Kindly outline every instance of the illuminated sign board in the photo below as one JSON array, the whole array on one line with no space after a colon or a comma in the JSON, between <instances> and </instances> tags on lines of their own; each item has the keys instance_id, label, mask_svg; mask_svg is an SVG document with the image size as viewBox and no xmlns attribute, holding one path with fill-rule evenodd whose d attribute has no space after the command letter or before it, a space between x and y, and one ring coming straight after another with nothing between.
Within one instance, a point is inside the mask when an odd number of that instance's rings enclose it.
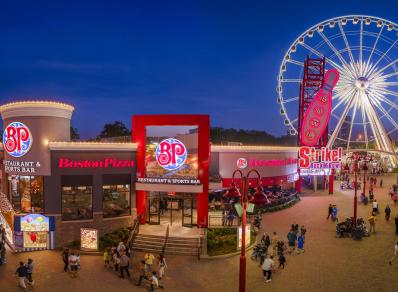
<instances>
[{"instance_id":1,"label":"illuminated sign board","mask_svg":"<svg viewBox=\"0 0 398 292\"><path fill-rule=\"evenodd\" d=\"M250 229L250 225L246 225L245 234L245 245L247 248L250 244L250 236L251 238ZM240 249L242 245L242 228L241 225L238 229L238 241L237 239L238 245L238 249Z\"/></svg>"},{"instance_id":2,"label":"illuminated sign board","mask_svg":"<svg viewBox=\"0 0 398 292\"><path fill-rule=\"evenodd\" d=\"M239 169L243 169L247 167L248 166L248 162L246 158L239 158L237 161L237 166Z\"/></svg>"},{"instance_id":3,"label":"illuminated sign board","mask_svg":"<svg viewBox=\"0 0 398 292\"><path fill-rule=\"evenodd\" d=\"M21 231L49 231L49 218L40 214L31 214L21 217Z\"/></svg>"},{"instance_id":4,"label":"illuminated sign board","mask_svg":"<svg viewBox=\"0 0 398 292\"><path fill-rule=\"evenodd\" d=\"M97 229L85 228L81 228L80 230L81 244L81 249L84 250L94 251L98 250L98 231Z\"/></svg>"},{"instance_id":5,"label":"illuminated sign board","mask_svg":"<svg viewBox=\"0 0 398 292\"><path fill-rule=\"evenodd\" d=\"M306 110L303 117L301 131L301 142L303 145L312 146L316 144L324 132L328 124L330 118L332 107L332 91L339 79L339 73L336 69L332 69L327 71L324 80L324 84L318 91Z\"/></svg>"},{"instance_id":6,"label":"illuminated sign board","mask_svg":"<svg viewBox=\"0 0 398 292\"><path fill-rule=\"evenodd\" d=\"M32 135L28 127L24 124L20 122L11 122L5 129L3 133L3 145L6 152L11 156L17 158L21 157L27 154L32 145L33 140Z\"/></svg>"},{"instance_id":7,"label":"illuminated sign board","mask_svg":"<svg viewBox=\"0 0 398 292\"><path fill-rule=\"evenodd\" d=\"M299 162L300 174L302 171L302 169L341 169L341 160L343 151L342 148L330 149L326 147L323 147L319 149L313 147L304 146L299 148Z\"/></svg>"},{"instance_id":8,"label":"illuminated sign board","mask_svg":"<svg viewBox=\"0 0 398 292\"><path fill-rule=\"evenodd\" d=\"M58 162L58 167L61 168L130 168L134 167L135 164L133 160L122 160L111 158L106 158L102 160L72 160L65 158L60 158Z\"/></svg>"},{"instance_id":9,"label":"illuminated sign board","mask_svg":"<svg viewBox=\"0 0 398 292\"><path fill-rule=\"evenodd\" d=\"M150 177L147 177L143 178L137 178L137 182L141 183L158 184L170 184L189 185L198 185L200 184L200 180L191 178L181 178L183 177L175 178L162 178Z\"/></svg>"},{"instance_id":10,"label":"illuminated sign board","mask_svg":"<svg viewBox=\"0 0 398 292\"><path fill-rule=\"evenodd\" d=\"M156 156L156 160L159 165L163 168L169 171L173 171L178 169L186 163L188 153L187 149L183 143L177 139L173 138L163 139L157 146L155 152Z\"/></svg>"}]
</instances>

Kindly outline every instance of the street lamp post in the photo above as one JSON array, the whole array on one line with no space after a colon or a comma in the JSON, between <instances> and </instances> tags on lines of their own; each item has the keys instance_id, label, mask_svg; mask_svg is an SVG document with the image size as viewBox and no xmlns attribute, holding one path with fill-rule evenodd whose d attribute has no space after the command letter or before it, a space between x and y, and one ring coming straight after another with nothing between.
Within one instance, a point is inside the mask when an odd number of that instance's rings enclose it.
<instances>
[{"instance_id":1,"label":"street lamp post","mask_svg":"<svg viewBox=\"0 0 398 292\"><path fill-rule=\"evenodd\" d=\"M249 179L251 173L255 173L258 178L259 183L262 177L257 170L253 169L248 172L246 176L244 176L241 170L235 170L232 175L233 187L227 191L230 192L240 192L236 187L235 181L235 177L236 173L239 173L241 178L241 188L242 192L240 195L242 207L242 219L241 221L242 235L241 254L240 259L239 282L239 292L245 292L246 290L246 230L246 211L248 203Z\"/></svg>"},{"instance_id":2,"label":"street lamp post","mask_svg":"<svg viewBox=\"0 0 398 292\"><path fill-rule=\"evenodd\" d=\"M358 181L357 183L358 164L358 160L361 158L356 154L346 158L352 160L354 163L354 218L353 216L354 221L353 224L356 225L357 219L357 187ZM362 170L364 171L363 182L363 195L366 196L366 171L368 170L366 158L365 156L363 160L364 164ZM348 163L345 167L347 171L347 167L349 170Z\"/></svg>"}]
</instances>

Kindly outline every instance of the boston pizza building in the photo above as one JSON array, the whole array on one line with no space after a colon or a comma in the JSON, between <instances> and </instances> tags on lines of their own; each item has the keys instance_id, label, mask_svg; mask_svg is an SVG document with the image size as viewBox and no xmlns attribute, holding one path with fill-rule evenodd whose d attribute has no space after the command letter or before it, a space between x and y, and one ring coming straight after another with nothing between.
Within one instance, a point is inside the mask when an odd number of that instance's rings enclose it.
<instances>
[{"instance_id":1,"label":"boston pizza building","mask_svg":"<svg viewBox=\"0 0 398 292\"><path fill-rule=\"evenodd\" d=\"M297 148L284 148L237 146L211 146L209 139L209 115L145 115L134 116L132 122L132 142L123 143L97 142L72 142L70 136L70 122L75 107L64 103L48 101L26 101L10 103L0 106L0 111L3 121L3 141L1 183L1 219L8 222L13 232L14 245L21 249L33 249L58 247L81 238L82 228L93 230L100 236L121 227L130 226L137 214L141 214L141 224L174 224L192 228L209 226L209 194L227 188L231 181L233 170L238 168L245 171L252 168L259 169L263 185L277 185L293 189L297 174Z\"/></svg>"}]
</instances>

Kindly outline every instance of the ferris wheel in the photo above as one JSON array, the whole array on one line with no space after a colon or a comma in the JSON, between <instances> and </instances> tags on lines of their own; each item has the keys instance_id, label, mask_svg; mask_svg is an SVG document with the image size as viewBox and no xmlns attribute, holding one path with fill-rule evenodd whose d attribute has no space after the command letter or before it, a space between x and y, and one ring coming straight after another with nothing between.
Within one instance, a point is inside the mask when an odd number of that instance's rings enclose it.
<instances>
[{"instance_id":1,"label":"ferris wheel","mask_svg":"<svg viewBox=\"0 0 398 292\"><path fill-rule=\"evenodd\" d=\"M348 149L375 149L390 153L395 152L391 138L398 138L398 25L393 22L378 17L359 15L350 15L329 19L318 23L301 34L290 46L283 59L278 76L278 102L280 106L280 112L284 117L284 124L288 127L290 135L297 135L299 131L299 112L300 86L302 82L305 59L310 58L316 58L324 60L324 70L335 68L339 71L340 79L333 91L332 108L328 131L328 147L339 146Z\"/></svg>"}]
</instances>

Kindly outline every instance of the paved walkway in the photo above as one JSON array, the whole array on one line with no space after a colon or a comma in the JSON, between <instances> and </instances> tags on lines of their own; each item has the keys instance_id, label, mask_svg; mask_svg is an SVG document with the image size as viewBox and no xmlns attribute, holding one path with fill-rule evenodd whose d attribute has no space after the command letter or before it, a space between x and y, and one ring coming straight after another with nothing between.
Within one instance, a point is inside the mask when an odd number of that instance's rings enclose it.
<instances>
[{"instance_id":1,"label":"paved walkway","mask_svg":"<svg viewBox=\"0 0 398 292\"><path fill-rule=\"evenodd\" d=\"M335 224L331 221L325 221L328 203L336 203L339 209L339 218L352 217L353 201L353 191L345 191L341 192L337 190L335 195L305 193L301 202L290 208L282 211L265 215L263 219L264 230L268 232L277 231L281 238L285 238L291 223L304 224L307 228L306 253L296 256L288 256L286 269L275 274L272 282L266 284L256 263L249 258L247 262L247 291L320 291L325 292L344 291L397 291L398 283L398 261L392 267L388 265L388 260L392 256L394 244L398 238L394 233L394 222L385 222L383 214L379 215L376 227L377 234L358 242L348 238L340 239L335 237ZM79 279L72 279L62 271L62 263L60 253L52 251L46 251L13 255L9 254L7 264L0 267L0 292L20 291L16 284L17 280L13 275L19 260L26 261L28 257L34 258L36 265L34 276L36 282L35 291L147 291L143 288L134 286L132 281L119 279L114 273L104 270L101 257L95 256L82 256L82 268ZM235 256L224 259L198 261L193 257L169 257L167 259L169 267L161 283L166 287L165 291L229 291L238 291L238 273L239 257ZM396 179L396 175L382 178L386 187L382 189L376 188L375 193L379 203L379 208L383 210L386 203L390 203L388 188ZM371 206L359 205L358 212L359 216L367 217L371 210ZM398 206L392 206L392 219L398 214ZM136 254L134 258L134 266L143 255ZM138 277L136 271L132 275Z\"/></svg>"}]
</instances>

